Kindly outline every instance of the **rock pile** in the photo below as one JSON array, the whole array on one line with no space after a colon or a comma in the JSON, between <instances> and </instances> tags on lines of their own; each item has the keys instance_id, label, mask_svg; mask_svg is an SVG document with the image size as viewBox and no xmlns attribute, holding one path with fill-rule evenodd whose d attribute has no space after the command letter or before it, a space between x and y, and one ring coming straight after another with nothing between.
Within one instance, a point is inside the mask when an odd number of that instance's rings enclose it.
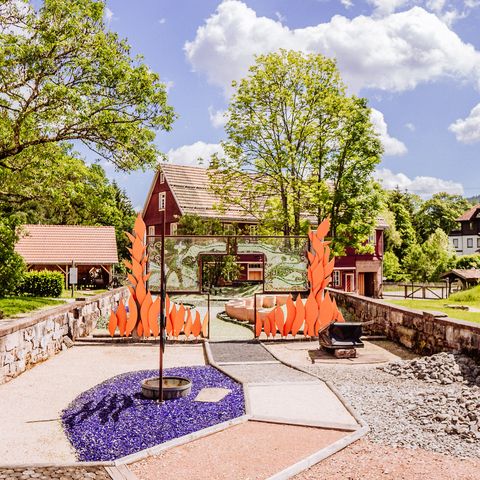
<instances>
[{"instance_id":1,"label":"rock pile","mask_svg":"<svg viewBox=\"0 0 480 480\"><path fill-rule=\"evenodd\" d=\"M429 391L420 392L408 408L409 414L415 418L424 428L429 429L429 424L435 429L446 433L459 435L468 442L480 441L480 367L473 359L461 354L441 353L432 356L408 361L393 362L379 368L402 379L418 379L426 382L447 386L446 388Z\"/></svg>"},{"instance_id":2,"label":"rock pile","mask_svg":"<svg viewBox=\"0 0 480 480\"><path fill-rule=\"evenodd\" d=\"M449 385L457 382L466 385L475 385L480 386L480 366L471 358L461 354L444 353L441 353L430 356L412 360L407 360L392 362L379 368L388 373L403 379L419 379L429 383L436 383L442 385Z\"/></svg>"}]
</instances>

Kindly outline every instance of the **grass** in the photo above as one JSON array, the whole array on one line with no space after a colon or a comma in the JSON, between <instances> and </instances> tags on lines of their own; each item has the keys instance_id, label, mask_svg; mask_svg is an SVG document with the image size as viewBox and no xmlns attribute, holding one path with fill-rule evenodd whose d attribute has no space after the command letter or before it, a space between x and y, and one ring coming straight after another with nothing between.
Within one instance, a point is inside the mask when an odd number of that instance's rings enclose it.
<instances>
[{"instance_id":1,"label":"grass","mask_svg":"<svg viewBox=\"0 0 480 480\"><path fill-rule=\"evenodd\" d=\"M64 302L65 301L41 297L8 297L4 298L0 298L0 312L1 310L6 318L11 317L18 314L30 312L44 307L57 305L66 303Z\"/></svg>"},{"instance_id":2,"label":"grass","mask_svg":"<svg viewBox=\"0 0 480 480\"><path fill-rule=\"evenodd\" d=\"M83 297L87 297L97 295L109 291L106 289L84 290L79 290L75 289L74 296L73 298ZM71 299L72 297L72 293L71 289L67 290L63 290L62 294L59 298Z\"/></svg>"},{"instance_id":3,"label":"grass","mask_svg":"<svg viewBox=\"0 0 480 480\"><path fill-rule=\"evenodd\" d=\"M385 300L386 302L418 310L431 311L437 311L447 314L449 317L473 322L480 323L480 312L470 312L447 307L444 305L462 305L480 309L480 284L479 286L453 294L447 299L426 300L422 299Z\"/></svg>"}]
</instances>

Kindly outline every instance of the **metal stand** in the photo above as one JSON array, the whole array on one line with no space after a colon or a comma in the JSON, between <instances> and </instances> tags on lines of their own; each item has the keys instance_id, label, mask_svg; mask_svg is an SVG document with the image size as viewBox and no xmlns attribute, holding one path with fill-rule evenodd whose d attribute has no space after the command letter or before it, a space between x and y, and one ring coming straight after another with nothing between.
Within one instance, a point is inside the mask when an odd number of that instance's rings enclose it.
<instances>
[{"instance_id":1,"label":"metal stand","mask_svg":"<svg viewBox=\"0 0 480 480\"><path fill-rule=\"evenodd\" d=\"M166 298L165 273L165 223L166 217L164 208L163 213L162 231L161 236L162 241L161 248L161 264L160 268L161 272L160 279L160 312L159 316L160 326L159 351L159 389L158 402L163 403L163 358L166 341L166 326L165 303Z\"/></svg>"}]
</instances>

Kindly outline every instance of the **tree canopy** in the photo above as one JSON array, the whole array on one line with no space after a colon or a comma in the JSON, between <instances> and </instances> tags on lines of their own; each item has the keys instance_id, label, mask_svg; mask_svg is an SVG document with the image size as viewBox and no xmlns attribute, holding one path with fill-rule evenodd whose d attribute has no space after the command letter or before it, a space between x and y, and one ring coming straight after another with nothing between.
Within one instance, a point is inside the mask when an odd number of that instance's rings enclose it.
<instances>
[{"instance_id":1,"label":"tree canopy","mask_svg":"<svg viewBox=\"0 0 480 480\"><path fill-rule=\"evenodd\" d=\"M26 2L7 0L0 7L0 168L18 172L27 167L34 158L47 158L49 145L53 143L79 141L102 157L112 162L120 169L129 170L156 164L158 152L153 142L156 129L170 130L174 118L173 109L167 103L166 89L156 73L152 72L140 57L131 58L129 45L106 27L103 20L105 3L98 0L45 0L37 12Z\"/></svg>"},{"instance_id":2,"label":"tree canopy","mask_svg":"<svg viewBox=\"0 0 480 480\"><path fill-rule=\"evenodd\" d=\"M230 103L226 128L227 140L222 144L225 155L214 156L210 165L210 172L212 188L225 205L236 204L261 221L266 217L278 219L283 234L302 234L302 217L309 216L312 222L319 222L328 215L331 219L331 232L339 247L350 245L360 247L375 225L380 196L371 176L383 150L370 120L370 112L365 99L347 95L334 61L317 54L306 55L300 52L281 50L276 53L258 56L247 77L232 84L235 90Z\"/></svg>"}]
</instances>

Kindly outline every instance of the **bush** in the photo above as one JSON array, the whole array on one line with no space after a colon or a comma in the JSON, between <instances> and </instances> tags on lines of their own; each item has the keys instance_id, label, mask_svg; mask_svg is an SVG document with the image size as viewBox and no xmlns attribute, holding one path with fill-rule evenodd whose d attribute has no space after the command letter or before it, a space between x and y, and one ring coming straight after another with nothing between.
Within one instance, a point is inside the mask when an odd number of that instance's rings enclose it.
<instances>
[{"instance_id":1,"label":"bush","mask_svg":"<svg viewBox=\"0 0 480 480\"><path fill-rule=\"evenodd\" d=\"M64 280L63 274L59 272L43 270L45 271L37 271L27 272L24 276L24 278L19 288L19 293L42 297L57 297L61 296L63 288Z\"/></svg>"},{"instance_id":2,"label":"bush","mask_svg":"<svg viewBox=\"0 0 480 480\"><path fill-rule=\"evenodd\" d=\"M16 225L14 221L0 217L0 297L4 297L9 294L13 293L21 282L25 269L25 265L21 256L15 252L15 244L17 240Z\"/></svg>"}]
</instances>

